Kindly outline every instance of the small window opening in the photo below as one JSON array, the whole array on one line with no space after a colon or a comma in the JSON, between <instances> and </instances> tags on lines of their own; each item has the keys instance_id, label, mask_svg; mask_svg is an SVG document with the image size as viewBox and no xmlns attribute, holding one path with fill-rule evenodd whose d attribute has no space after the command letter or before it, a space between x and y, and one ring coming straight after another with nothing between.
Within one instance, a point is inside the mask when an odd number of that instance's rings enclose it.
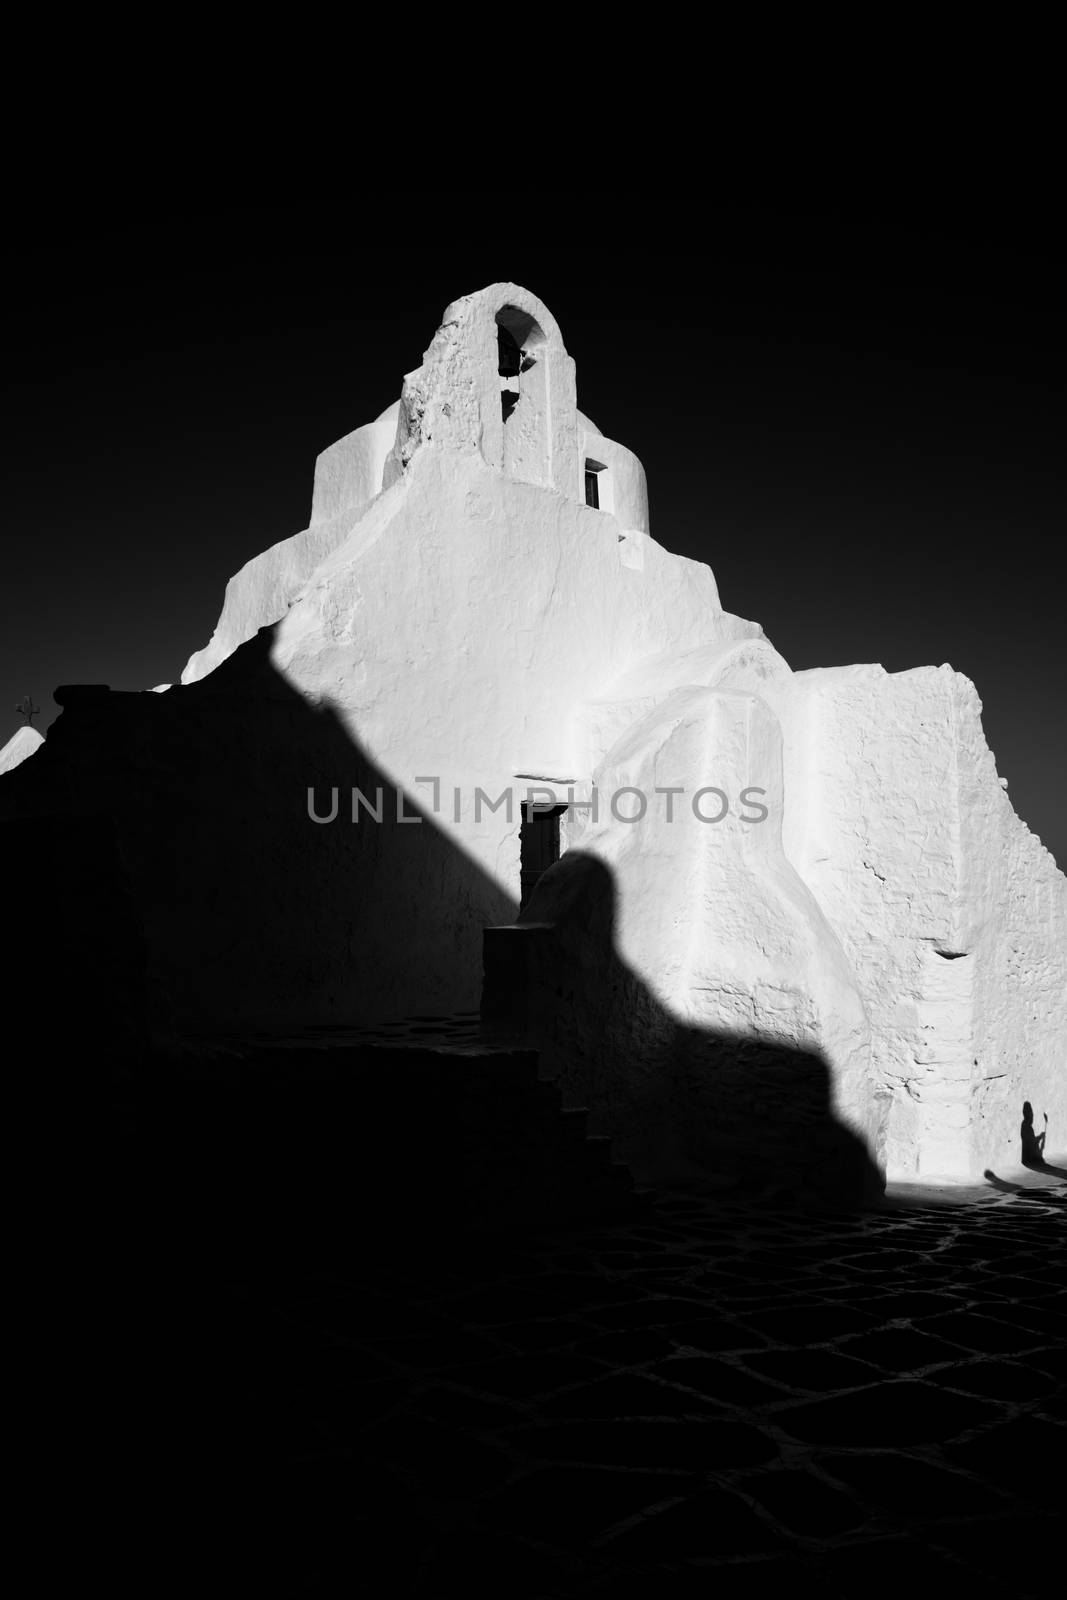
<instances>
[{"instance_id":1,"label":"small window opening","mask_svg":"<svg viewBox=\"0 0 1067 1600\"><path fill-rule=\"evenodd\" d=\"M525 909L539 880L548 867L560 859L560 819L567 806L537 806L522 807L522 820L520 826L520 912Z\"/></svg>"},{"instance_id":2,"label":"small window opening","mask_svg":"<svg viewBox=\"0 0 1067 1600\"><path fill-rule=\"evenodd\" d=\"M502 418L506 425L519 399L518 393L505 388L501 393Z\"/></svg>"},{"instance_id":3,"label":"small window opening","mask_svg":"<svg viewBox=\"0 0 1067 1600\"><path fill-rule=\"evenodd\" d=\"M596 510L601 508L601 499L599 475L606 470L604 464L587 457L584 470L585 484L585 503Z\"/></svg>"}]
</instances>

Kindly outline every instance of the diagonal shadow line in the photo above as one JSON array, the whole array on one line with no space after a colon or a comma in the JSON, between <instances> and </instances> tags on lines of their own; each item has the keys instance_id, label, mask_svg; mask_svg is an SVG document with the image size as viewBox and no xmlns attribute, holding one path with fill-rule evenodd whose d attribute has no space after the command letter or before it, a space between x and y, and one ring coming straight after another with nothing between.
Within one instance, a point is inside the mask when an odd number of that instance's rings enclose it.
<instances>
[{"instance_id":1,"label":"diagonal shadow line","mask_svg":"<svg viewBox=\"0 0 1067 1600\"><path fill-rule=\"evenodd\" d=\"M316 1028L344 1028L419 1011L474 1010L481 990L483 929L511 922L517 903L410 795L406 822L387 807L379 826L311 822L306 792L392 790L392 782L330 704L310 704L272 663L274 624L258 633L201 682L158 694L57 690L63 710L42 750L0 782L11 891L25 908L24 944L50 1030L41 1045L62 1081L106 1040L107 1072L122 1077L178 1189L199 1161L229 1162L228 1186L268 1185L283 1172L291 1194L305 1177L324 1206L366 1204L376 1191L409 1195L411 1218L431 1207L464 1161L465 1112L433 1122L406 1086L404 1072L359 1071L351 1058L326 1072L327 1051L304 1048ZM608 1134L640 1127L651 1143L675 1149L696 1076L711 1073L719 1110L706 1121L705 1147L684 1151L687 1160L780 1174L787 1183L812 1177L820 1194L865 1203L882 1183L862 1141L833 1118L828 1067L820 1056L679 1025L620 958L614 942L614 882L602 866L600 879L586 879L583 916L592 932L571 975L576 1033L591 1038L607 997L639 1017L664 1050L612 1088L612 1037L596 1046L591 1077L560 1086L583 1096ZM271 1092L240 1064L237 1041L273 1029L304 1039ZM454 1164L434 1156L427 1179L404 1154L454 1150ZM215 1123L230 1127L229 1144L208 1136ZM764 1109L754 1118L750 1098L758 1082Z\"/></svg>"}]
</instances>

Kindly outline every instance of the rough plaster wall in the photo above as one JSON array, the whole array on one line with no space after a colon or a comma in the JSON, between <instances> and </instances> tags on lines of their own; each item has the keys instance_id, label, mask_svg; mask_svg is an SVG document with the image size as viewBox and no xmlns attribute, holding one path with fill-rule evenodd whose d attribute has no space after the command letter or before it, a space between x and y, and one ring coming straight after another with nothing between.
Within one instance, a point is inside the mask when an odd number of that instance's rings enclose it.
<instances>
[{"instance_id":1,"label":"rough plaster wall","mask_svg":"<svg viewBox=\"0 0 1067 1600\"><path fill-rule=\"evenodd\" d=\"M872 1070L893 1096L887 1153L890 1177L973 1177L996 1159L1017 1158L1021 1099L1043 1100L1063 1118L1064 903L1067 883L1010 808L981 733L974 686L946 666L890 675L878 666L797 673L786 709L786 852L810 886L840 937L872 1020Z\"/></svg>"},{"instance_id":2,"label":"rough plaster wall","mask_svg":"<svg viewBox=\"0 0 1067 1600\"><path fill-rule=\"evenodd\" d=\"M981 702L970 680L955 676L956 759L960 800L962 853L960 947L972 952L967 964L973 966L972 1053L976 1066L971 1110L972 1159L975 1171L1019 1161L1022 1100L1033 1103L1038 1131L1043 1129L1042 1113L1049 1113L1049 1150L1067 1148L1067 880L1048 851L1015 814L984 738L980 721Z\"/></svg>"},{"instance_id":3,"label":"rough plaster wall","mask_svg":"<svg viewBox=\"0 0 1067 1600\"><path fill-rule=\"evenodd\" d=\"M601 863L613 906L610 936L634 1015L619 1017L615 989L601 990L604 1012L589 1015L588 992L552 998L559 982L545 981L537 1008L549 1021L545 1053L572 1098L591 1098L602 1125L640 1169L719 1165L749 1141L753 1157L799 1173L814 1160L832 1164L844 1138L878 1161L882 1152L886 1103L870 1073L868 1019L838 940L813 897L786 859L781 846L782 782L780 733L773 712L755 695L736 690L683 689L674 693L618 741L595 776L604 796L631 785L651 797L659 786L715 784L735 800L749 784L764 788L771 814L761 823L743 823L736 804L718 825L696 820L687 796L677 798L670 822L663 799L654 798L640 821L621 822L602 803L599 817L574 824L567 846ZM571 894L569 875L552 869L535 892L525 917L533 923L567 923L563 938L574 942L572 908L555 903ZM644 1122L659 1130L659 1148L647 1148ZM788 1087L789 1069L798 1074L795 1094Z\"/></svg>"},{"instance_id":4,"label":"rough plaster wall","mask_svg":"<svg viewBox=\"0 0 1067 1600\"><path fill-rule=\"evenodd\" d=\"M503 467L503 437L499 389L496 330L492 317L478 314L482 309L476 297L470 295L450 304L425 354L422 365L404 377L395 450L385 468L384 483L387 488L404 471L417 450L426 443L462 453L486 450L486 426L492 430L494 466Z\"/></svg>"},{"instance_id":5,"label":"rough plaster wall","mask_svg":"<svg viewBox=\"0 0 1067 1600\"><path fill-rule=\"evenodd\" d=\"M936 1062L930 1060L921 1012L928 990L929 950L956 948L958 853L955 758L950 736L951 700L947 671L925 669L889 677L880 666L797 674L786 729L786 791L801 803L787 806L785 846L837 931L858 979L872 1025L872 1070L893 1096L887 1151L890 1175L914 1175L924 1169L920 1152L940 1123L958 1118L956 1088L946 1089Z\"/></svg>"}]
</instances>

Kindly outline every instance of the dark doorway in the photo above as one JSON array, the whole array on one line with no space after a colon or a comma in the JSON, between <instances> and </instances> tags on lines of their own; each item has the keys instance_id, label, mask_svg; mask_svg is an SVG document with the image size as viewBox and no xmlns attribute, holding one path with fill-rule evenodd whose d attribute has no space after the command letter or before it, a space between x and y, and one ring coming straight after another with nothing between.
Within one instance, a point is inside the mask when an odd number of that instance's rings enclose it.
<instances>
[{"instance_id":1,"label":"dark doorway","mask_svg":"<svg viewBox=\"0 0 1067 1600\"><path fill-rule=\"evenodd\" d=\"M520 912L526 907L536 884L546 869L560 859L560 818L567 806L529 806L523 806L520 830Z\"/></svg>"}]
</instances>

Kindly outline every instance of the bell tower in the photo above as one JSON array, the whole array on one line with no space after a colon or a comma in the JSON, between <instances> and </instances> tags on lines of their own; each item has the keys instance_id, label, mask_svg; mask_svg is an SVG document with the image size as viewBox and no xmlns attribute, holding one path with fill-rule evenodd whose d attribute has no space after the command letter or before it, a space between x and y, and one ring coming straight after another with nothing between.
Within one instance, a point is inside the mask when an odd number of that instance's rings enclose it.
<instances>
[{"instance_id":1,"label":"bell tower","mask_svg":"<svg viewBox=\"0 0 1067 1600\"><path fill-rule=\"evenodd\" d=\"M579 430L574 362L567 353L556 321L543 303L517 284L498 283L451 303L420 368L405 377L394 449L384 480L385 488L401 474L417 449L428 443L463 451L478 450L489 467L516 481L553 489L572 500L585 501L579 458Z\"/></svg>"}]
</instances>

